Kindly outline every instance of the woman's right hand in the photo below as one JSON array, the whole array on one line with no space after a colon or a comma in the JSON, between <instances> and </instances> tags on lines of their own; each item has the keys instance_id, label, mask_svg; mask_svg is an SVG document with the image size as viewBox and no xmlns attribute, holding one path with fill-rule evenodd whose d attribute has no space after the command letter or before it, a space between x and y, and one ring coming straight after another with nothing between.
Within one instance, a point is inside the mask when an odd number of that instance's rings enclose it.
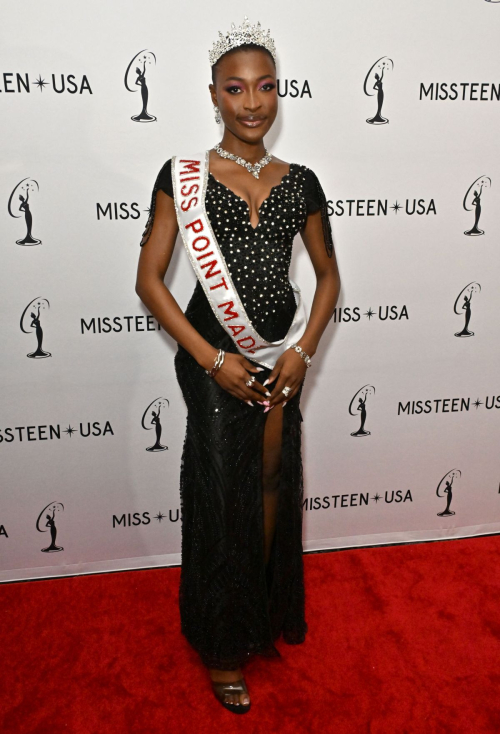
<instances>
[{"instance_id":1,"label":"woman's right hand","mask_svg":"<svg viewBox=\"0 0 500 734\"><path fill-rule=\"evenodd\" d=\"M246 402L254 400L261 404L266 404L270 396L270 392L255 379L250 387L245 384L252 377L252 373L257 373L261 371L261 368L246 359L243 355L226 352L222 366L215 374L213 379L233 396Z\"/></svg>"}]
</instances>

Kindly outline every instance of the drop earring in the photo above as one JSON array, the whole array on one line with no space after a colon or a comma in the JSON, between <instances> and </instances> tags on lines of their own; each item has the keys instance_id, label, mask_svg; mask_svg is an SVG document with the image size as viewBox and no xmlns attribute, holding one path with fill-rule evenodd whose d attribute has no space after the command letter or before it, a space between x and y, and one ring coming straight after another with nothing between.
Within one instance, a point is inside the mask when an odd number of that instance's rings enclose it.
<instances>
[{"instance_id":1,"label":"drop earring","mask_svg":"<svg viewBox=\"0 0 500 734\"><path fill-rule=\"evenodd\" d=\"M220 112L218 106L214 106L215 116L215 120L217 124L219 124L221 123L221 119Z\"/></svg>"}]
</instances>

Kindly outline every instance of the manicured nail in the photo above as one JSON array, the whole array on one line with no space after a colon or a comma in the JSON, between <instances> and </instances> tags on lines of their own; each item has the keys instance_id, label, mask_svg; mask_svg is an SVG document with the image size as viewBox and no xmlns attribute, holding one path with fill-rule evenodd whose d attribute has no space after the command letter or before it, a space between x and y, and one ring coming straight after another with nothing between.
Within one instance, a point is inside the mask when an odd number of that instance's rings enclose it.
<instances>
[{"instance_id":1,"label":"manicured nail","mask_svg":"<svg viewBox=\"0 0 500 734\"><path fill-rule=\"evenodd\" d=\"M267 400L265 400L261 402L265 405L269 405L269 401Z\"/></svg>"},{"instance_id":2,"label":"manicured nail","mask_svg":"<svg viewBox=\"0 0 500 734\"><path fill-rule=\"evenodd\" d=\"M251 406L254 407L254 405L252 401L248 400L244 401Z\"/></svg>"},{"instance_id":3,"label":"manicured nail","mask_svg":"<svg viewBox=\"0 0 500 734\"><path fill-rule=\"evenodd\" d=\"M282 407L284 408L287 403L287 401L285 401L282 403Z\"/></svg>"},{"instance_id":4,"label":"manicured nail","mask_svg":"<svg viewBox=\"0 0 500 734\"><path fill-rule=\"evenodd\" d=\"M266 396L271 397L271 393L268 391L266 391L265 394Z\"/></svg>"},{"instance_id":5,"label":"manicured nail","mask_svg":"<svg viewBox=\"0 0 500 734\"><path fill-rule=\"evenodd\" d=\"M265 413L269 411L270 409L269 405L263 412Z\"/></svg>"},{"instance_id":6,"label":"manicured nail","mask_svg":"<svg viewBox=\"0 0 500 734\"><path fill-rule=\"evenodd\" d=\"M269 379L266 379L264 383L263 382L263 386L265 386L269 383Z\"/></svg>"},{"instance_id":7,"label":"manicured nail","mask_svg":"<svg viewBox=\"0 0 500 734\"><path fill-rule=\"evenodd\" d=\"M255 369L259 372L262 371L264 371L264 368L263 367L259 367Z\"/></svg>"}]
</instances>

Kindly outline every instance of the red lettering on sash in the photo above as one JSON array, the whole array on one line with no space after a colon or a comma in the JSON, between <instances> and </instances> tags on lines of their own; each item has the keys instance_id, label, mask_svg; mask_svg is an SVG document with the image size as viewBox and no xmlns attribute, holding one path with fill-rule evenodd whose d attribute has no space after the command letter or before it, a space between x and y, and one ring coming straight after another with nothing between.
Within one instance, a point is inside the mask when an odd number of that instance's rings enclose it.
<instances>
[{"instance_id":1,"label":"red lettering on sash","mask_svg":"<svg viewBox=\"0 0 500 734\"><path fill-rule=\"evenodd\" d=\"M245 349L249 349L254 346L255 346L256 343L252 336L248 336L241 339L237 340L237 344L242 348ZM250 339L252 343L250 345L246 346L243 345L243 342L245 342Z\"/></svg>"},{"instance_id":2,"label":"red lettering on sash","mask_svg":"<svg viewBox=\"0 0 500 734\"><path fill-rule=\"evenodd\" d=\"M198 261L204 258L209 256L213 256L213 251L208 252L210 253L205 253L201 255L196 258Z\"/></svg>"},{"instance_id":3,"label":"red lettering on sash","mask_svg":"<svg viewBox=\"0 0 500 734\"><path fill-rule=\"evenodd\" d=\"M214 290L215 289L224 286L228 291L229 289L225 281L224 277L222 277L221 282L215 285L211 286L210 285L210 290Z\"/></svg>"},{"instance_id":4,"label":"red lettering on sash","mask_svg":"<svg viewBox=\"0 0 500 734\"><path fill-rule=\"evenodd\" d=\"M229 301L218 305L219 309L220 308L224 308L224 313L225 313L227 317L223 319L226 321L234 318L238 318L238 313L235 311L230 310L235 307L234 306L234 302L233 301Z\"/></svg>"},{"instance_id":5,"label":"red lettering on sash","mask_svg":"<svg viewBox=\"0 0 500 734\"><path fill-rule=\"evenodd\" d=\"M200 160L180 159L180 163L188 164L183 166L186 172L195 173L200 173Z\"/></svg>"},{"instance_id":6,"label":"red lettering on sash","mask_svg":"<svg viewBox=\"0 0 500 734\"><path fill-rule=\"evenodd\" d=\"M201 235L203 236L196 237L193 242L192 245L193 249L197 251L201 251L205 249L210 245L210 241L208 237ZM196 243L200 240L205 240L206 242L205 246L203 247L197 247L195 243Z\"/></svg>"},{"instance_id":7,"label":"red lettering on sash","mask_svg":"<svg viewBox=\"0 0 500 734\"><path fill-rule=\"evenodd\" d=\"M181 205L181 209L184 211L188 211L192 206L196 206L198 202L198 198L196 197L192 197L188 202L182 201Z\"/></svg>"},{"instance_id":8,"label":"red lettering on sash","mask_svg":"<svg viewBox=\"0 0 500 734\"><path fill-rule=\"evenodd\" d=\"M186 188L185 186L181 187L181 195L185 197L189 196L192 193L197 193L199 189L199 185L197 184L192 184L186 192Z\"/></svg>"},{"instance_id":9,"label":"red lettering on sash","mask_svg":"<svg viewBox=\"0 0 500 734\"><path fill-rule=\"evenodd\" d=\"M196 176L190 176L185 174L200 174L200 161L198 160L180 159L180 163L184 164L183 169L179 171L179 180L181 184L191 180L200 180L200 175ZM181 210L185 212L190 210L193 207L197 206L198 202L198 197L194 197L188 200L184 199L180 205ZM181 196L186 197L193 193L197 193L199 189L199 185L196 184L191 186L187 192L185 191L184 186L181 190Z\"/></svg>"},{"instance_id":10,"label":"red lettering on sash","mask_svg":"<svg viewBox=\"0 0 500 734\"><path fill-rule=\"evenodd\" d=\"M209 268L208 272L205 274L205 278L213 277L213 276L221 273L221 271L219 270L214 272L212 271L215 266L216 268L218 264L216 260L212 260L212 261L205 263L201 266L202 270L204 268Z\"/></svg>"},{"instance_id":11,"label":"red lettering on sash","mask_svg":"<svg viewBox=\"0 0 500 734\"><path fill-rule=\"evenodd\" d=\"M197 233L201 232L204 229L202 221L198 218L199 219L194 220L190 223L186 225L185 226L186 229L192 228L193 232Z\"/></svg>"},{"instance_id":12,"label":"red lettering on sash","mask_svg":"<svg viewBox=\"0 0 500 734\"><path fill-rule=\"evenodd\" d=\"M231 330L233 334L233 338L243 331L245 330L245 326L241 325L228 325L228 327L227 328Z\"/></svg>"}]
</instances>

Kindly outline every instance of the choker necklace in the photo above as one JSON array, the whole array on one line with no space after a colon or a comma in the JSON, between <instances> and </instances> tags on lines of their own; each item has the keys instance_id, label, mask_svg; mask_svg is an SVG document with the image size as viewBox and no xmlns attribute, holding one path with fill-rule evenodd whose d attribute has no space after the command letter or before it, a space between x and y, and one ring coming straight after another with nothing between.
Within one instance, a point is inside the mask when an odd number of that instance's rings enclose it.
<instances>
[{"instance_id":1,"label":"choker necklace","mask_svg":"<svg viewBox=\"0 0 500 734\"><path fill-rule=\"evenodd\" d=\"M254 164L251 164L241 157L233 154L227 151L218 144L212 149L216 150L219 155L224 158L228 158L236 162L241 165L254 175L253 176L258 179L259 177L260 170L272 160L272 156L268 152L266 147L265 150L265 156L258 162Z\"/></svg>"}]
</instances>

